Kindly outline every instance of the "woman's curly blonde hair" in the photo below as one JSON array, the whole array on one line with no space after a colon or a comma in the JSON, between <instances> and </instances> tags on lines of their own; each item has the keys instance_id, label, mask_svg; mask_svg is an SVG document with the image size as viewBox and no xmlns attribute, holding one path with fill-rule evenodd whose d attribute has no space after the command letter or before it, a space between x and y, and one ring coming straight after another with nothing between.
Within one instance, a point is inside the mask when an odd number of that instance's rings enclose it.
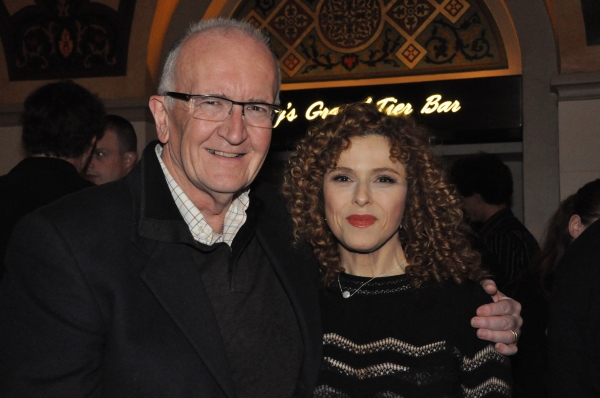
<instances>
[{"instance_id":1,"label":"woman's curly blonde hair","mask_svg":"<svg viewBox=\"0 0 600 398\"><path fill-rule=\"evenodd\" d=\"M411 118L390 116L380 112L375 105L366 103L355 103L340 107L338 115L330 116L319 125L311 127L305 137L299 141L296 150L291 156L286 170L283 191L293 221L294 233L296 241L305 240L313 246L314 253L322 268L325 284L331 284L343 270L340 261L338 242L325 221L322 186L326 173L335 167L341 153L350 147L352 138L378 135L386 138L390 144L390 159L399 161L405 166L408 189L405 208L399 235L409 265L404 269L412 284L417 287L428 281L452 281L459 283L467 279L478 281L487 276L480 268L480 255L471 249L467 236L468 228L464 222L459 199L454 187L447 180L440 161L433 153L427 131L415 123Z\"/></svg>"}]
</instances>

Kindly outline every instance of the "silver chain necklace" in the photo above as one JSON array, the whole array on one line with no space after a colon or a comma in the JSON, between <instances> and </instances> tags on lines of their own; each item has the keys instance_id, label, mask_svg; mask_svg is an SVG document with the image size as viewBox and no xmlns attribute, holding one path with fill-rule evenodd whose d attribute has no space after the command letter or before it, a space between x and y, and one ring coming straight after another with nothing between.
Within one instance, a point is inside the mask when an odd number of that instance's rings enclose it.
<instances>
[{"instance_id":1,"label":"silver chain necklace","mask_svg":"<svg viewBox=\"0 0 600 398\"><path fill-rule=\"evenodd\" d=\"M343 298L347 299L351 297L364 287L366 285L375 279L381 277L383 277L390 274L394 271L406 264L406 259L405 261L396 267L389 271L385 273L378 276L373 277L359 286L353 293L351 293L347 290L343 290L343 289L341 285L339 274L338 277L338 284L340 288Z\"/></svg>"}]
</instances>

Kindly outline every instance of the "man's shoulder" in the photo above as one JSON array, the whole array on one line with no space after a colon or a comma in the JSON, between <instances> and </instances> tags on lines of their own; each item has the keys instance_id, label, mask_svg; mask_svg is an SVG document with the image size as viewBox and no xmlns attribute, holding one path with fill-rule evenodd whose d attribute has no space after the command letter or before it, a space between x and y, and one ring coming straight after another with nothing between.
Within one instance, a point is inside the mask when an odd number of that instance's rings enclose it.
<instances>
[{"instance_id":1,"label":"man's shoulder","mask_svg":"<svg viewBox=\"0 0 600 398\"><path fill-rule=\"evenodd\" d=\"M259 199L267 208L269 212L287 212L284 199L280 189L276 186L270 183L259 181L252 185L250 193L250 198L251 204L253 199Z\"/></svg>"},{"instance_id":2,"label":"man's shoulder","mask_svg":"<svg viewBox=\"0 0 600 398\"><path fill-rule=\"evenodd\" d=\"M84 220L96 222L119 215L123 210L131 208L132 198L129 187L125 180L92 187L78 191L63 197L52 203L39 209L38 212L45 217L55 220Z\"/></svg>"},{"instance_id":3,"label":"man's shoulder","mask_svg":"<svg viewBox=\"0 0 600 398\"><path fill-rule=\"evenodd\" d=\"M486 224L482 229L487 231L487 235L503 235L520 239L526 238L530 238L534 239L533 236L521 221L508 209L503 209L494 215Z\"/></svg>"},{"instance_id":4,"label":"man's shoulder","mask_svg":"<svg viewBox=\"0 0 600 398\"><path fill-rule=\"evenodd\" d=\"M280 189L276 185L266 182L261 181L257 181L252 184L251 189L251 196L254 195L262 199L273 200L283 200L283 196Z\"/></svg>"},{"instance_id":5,"label":"man's shoulder","mask_svg":"<svg viewBox=\"0 0 600 398\"><path fill-rule=\"evenodd\" d=\"M276 239L285 244L297 249L300 248L308 252L312 253L312 250L310 250L305 242L300 243L296 245L292 237L292 225L291 218L286 206L286 202L279 187L270 183L258 182L252 186L250 201L252 206L252 200L259 199L261 208L259 224L261 229L267 232L266 235ZM312 254L310 255L312 260Z\"/></svg>"},{"instance_id":6,"label":"man's shoulder","mask_svg":"<svg viewBox=\"0 0 600 398\"><path fill-rule=\"evenodd\" d=\"M34 210L75 192L95 186L94 184L81 177L76 171L75 167L66 161L60 159L40 157L42 158L25 158L6 175L0 177L0 202L5 208L9 208L11 212L26 214Z\"/></svg>"}]
</instances>

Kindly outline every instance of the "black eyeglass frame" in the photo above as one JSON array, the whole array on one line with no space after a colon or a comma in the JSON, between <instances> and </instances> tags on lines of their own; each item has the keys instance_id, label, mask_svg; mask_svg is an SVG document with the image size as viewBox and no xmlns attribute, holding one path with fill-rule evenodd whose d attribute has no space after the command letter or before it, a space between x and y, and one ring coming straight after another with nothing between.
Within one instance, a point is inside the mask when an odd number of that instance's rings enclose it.
<instances>
[{"instance_id":1,"label":"black eyeglass frame","mask_svg":"<svg viewBox=\"0 0 600 398\"><path fill-rule=\"evenodd\" d=\"M192 94L188 94L177 92L173 92L169 91L163 95L188 102L192 100L194 97L207 98L215 98L227 101L232 103L232 107L228 115L230 115L234 105L240 105L242 108L242 115L244 115L244 110L246 105L251 105L253 104L266 106L272 109L273 113L271 116L271 122L273 122L275 115L279 114L283 109L277 105L272 104L258 101L242 102L235 101L230 99L215 95ZM226 120L227 118L223 119Z\"/></svg>"}]
</instances>

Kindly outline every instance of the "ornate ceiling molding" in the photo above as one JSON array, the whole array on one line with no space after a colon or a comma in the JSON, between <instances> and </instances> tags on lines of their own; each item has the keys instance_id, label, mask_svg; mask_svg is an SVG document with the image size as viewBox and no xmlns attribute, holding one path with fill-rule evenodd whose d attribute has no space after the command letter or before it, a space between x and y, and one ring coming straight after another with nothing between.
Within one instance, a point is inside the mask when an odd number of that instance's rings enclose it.
<instances>
[{"instance_id":1,"label":"ornate ceiling molding","mask_svg":"<svg viewBox=\"0 0 600 398\"><path fill-rule=\"evenodd\" d=\"M273 47L281 62L283 83L294 83L455 73L490 70L508 69L508 60L501 34L485 2L479 0L259 0L254 2L241 2L232 14L235 18L248 20L256 26L268 32L272 39Z\"/></svg>"},{"instance_id":2,"label":"ornate ceiling molding","mask_svg":"<svg viewBox=\"0 0 600 398\"><path fill-rule=\"evenodd\" d=\"M135 0L120 0L118 10L97 2L86 0L38 0L35 5L27 5L10 16L4 3L0 3L0 33L6 58L9 77L10 81L111 76L122 76L126 74L130 31L135 7Z\"/></svg>"}]
</instances>

